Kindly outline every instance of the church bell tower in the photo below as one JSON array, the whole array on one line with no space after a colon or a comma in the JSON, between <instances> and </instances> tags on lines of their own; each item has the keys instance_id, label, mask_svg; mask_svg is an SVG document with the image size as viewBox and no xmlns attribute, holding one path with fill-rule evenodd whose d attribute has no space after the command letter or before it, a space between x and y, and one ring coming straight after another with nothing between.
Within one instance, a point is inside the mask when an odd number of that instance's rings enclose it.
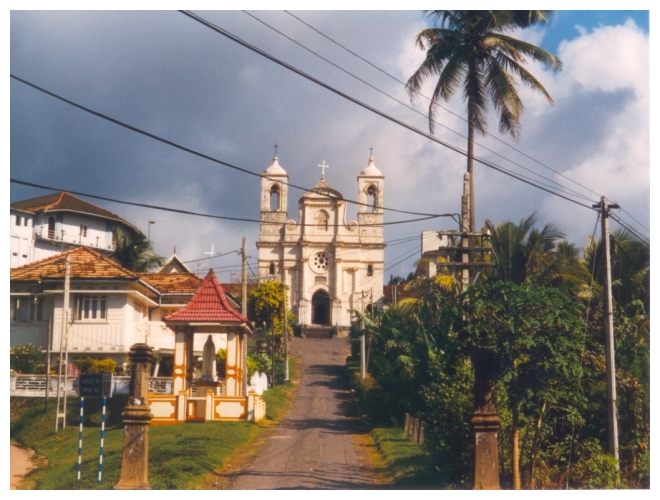
<instances>
[{"instance_id":1,"label":"church bell tower","mask_svg":"<svg viewBox=\"0 0 660 500\"><path fill-rule=\"evenodd\" d=\"M384 176L382 172L376 167L373 153L369 156L368 164L359 174L357 178L358 184L358 218L361 240L375 243L383 241L383 198Z\"/></svg>"}]
</instances>

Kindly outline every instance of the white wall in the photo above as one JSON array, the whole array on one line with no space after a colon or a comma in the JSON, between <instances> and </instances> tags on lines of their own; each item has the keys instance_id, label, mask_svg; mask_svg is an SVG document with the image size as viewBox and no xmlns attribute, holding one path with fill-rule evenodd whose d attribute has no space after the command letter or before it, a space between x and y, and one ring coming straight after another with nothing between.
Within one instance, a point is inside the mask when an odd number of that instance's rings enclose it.
<instances>
[{"instance_id":1,"label":"white wall","mask_svg":"<svg viewBox=\"0 0 660 500\"><path fill-rule=\"evenodd\" d=\"M33 232L33 216L19 212L10 211L10 268L12 268L24 265L32 261L34 257ZM19 223L17 225L17 216Z\"/></svg>"}]
</instances>

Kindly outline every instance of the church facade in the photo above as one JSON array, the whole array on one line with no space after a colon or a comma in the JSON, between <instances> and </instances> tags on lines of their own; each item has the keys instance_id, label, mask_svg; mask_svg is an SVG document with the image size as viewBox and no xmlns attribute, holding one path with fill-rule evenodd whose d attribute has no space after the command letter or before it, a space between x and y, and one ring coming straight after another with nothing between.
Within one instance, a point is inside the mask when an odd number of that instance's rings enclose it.
<instances>
[{"instance_id":1,"label":"church facade","mask_svg":"<svg viewBox=\"0 0 660 500\"><path fill-rule=\"evenodd\" d=\"M352 311L362 311L382 304L384 266L383 203L384 175L376 166L372 155L357 177L357 220L348 220L347 203L339 192L329 186L323 172L318 183L298 200L298 220L288 219L287 209L289 176L276 156L261 177L261 218L260 235L257 243L259 276L261 280L271 278L285 283L288 288L287 301L303 331L322 328L336 330L338 335L346 335L354 316Z\"/></svg>"}]
</instances>

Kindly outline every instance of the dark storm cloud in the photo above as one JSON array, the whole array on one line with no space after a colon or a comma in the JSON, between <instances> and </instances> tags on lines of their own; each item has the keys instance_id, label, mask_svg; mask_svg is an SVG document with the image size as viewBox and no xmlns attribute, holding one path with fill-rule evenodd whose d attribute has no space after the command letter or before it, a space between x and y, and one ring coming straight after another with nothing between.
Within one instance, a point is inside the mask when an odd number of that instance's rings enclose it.
<instances>
[{"instance_id":1,"label":"dark storm cloud","mask_svg":"<svg viewBox=\"0 0 660 500\"><path fill-rule=\"evenodd\" d=\"M330 164L327 180L347 198L356 199L356 175L366 165L370 146L375 146L377 164L386 175L385 205L419 211L457 212L465 159L344 100L211 31L177 12L13 12L11 16L11 72L64 96L176 142L256 172L264 171L278 143L281 164L289 171L291 183L312 187L319 178L318 164L324 159ZM241 174L138 135L39 94L17 82L11 82L11 175L25 180L112 197L230 216L258 218L259 179ZM406 80L410 68L401 55L420 56L412 50L415 32L422 26L418 12L295 12L301 17ZM522 146L562 167L580 159L578 144L608 134L604 124L625 105L626 94L602 95L586 92L547 111L543 125L535 118L525 125ZM286 40L240 11L201 13L210 20L309 73L426 131L427 120L406 110ZM214 243L217 249L238 247L244 234L253 250L259 226L187 217L111 204L105 206L146 230L147 219L158 220L151 232L158 251L168 255L174 247L187 258L197 258ZM519 220L544 202L540 193L498 174L477 172L477 212L480 218ZM353 58L283 12L253 12L257 16L408 103L404 90L385 76ZM386 227L386 239L419 234L424 229L446 229L453 226L450 220ZM36 196L43 192L11 185L11 200ZM289 217L297 218L297 201L303 192L289 189ZM416 248L414 240L406 249L396 245L388 250L387 260ZM463 148L464 140L439 130L438 135ZM462 131L460 120L446 116L446 121ZM388 213L387 221L411 217ZM462 103L453 106L462 113Z\"/></svg>"}]
</instances>

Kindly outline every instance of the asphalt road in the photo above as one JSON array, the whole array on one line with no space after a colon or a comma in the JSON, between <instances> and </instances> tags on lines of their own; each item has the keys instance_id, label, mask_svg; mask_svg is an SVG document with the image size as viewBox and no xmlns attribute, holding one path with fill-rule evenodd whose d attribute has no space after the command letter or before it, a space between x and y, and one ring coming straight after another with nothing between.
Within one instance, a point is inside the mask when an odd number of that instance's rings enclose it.
<instances>
[{"instance_id":1,"label":"asphalt road","mask_svg":"<svg viewBox=\"0 0 660 500\"><path fill-rule=\"evenodd\" d=\"M341 372L348 352L348 341L344 339L310 339L294 338L289 351L301 360L301 377L299 390L286 417L269 438L260 453L249 467L238 474L233 481L233 489L247 490L258 489L358 489L373 488L376 484L377 470L370 466L354 444L361 431L360 420L355 414L351 393L343 386Z\"/></svg>"}]
</instances>

